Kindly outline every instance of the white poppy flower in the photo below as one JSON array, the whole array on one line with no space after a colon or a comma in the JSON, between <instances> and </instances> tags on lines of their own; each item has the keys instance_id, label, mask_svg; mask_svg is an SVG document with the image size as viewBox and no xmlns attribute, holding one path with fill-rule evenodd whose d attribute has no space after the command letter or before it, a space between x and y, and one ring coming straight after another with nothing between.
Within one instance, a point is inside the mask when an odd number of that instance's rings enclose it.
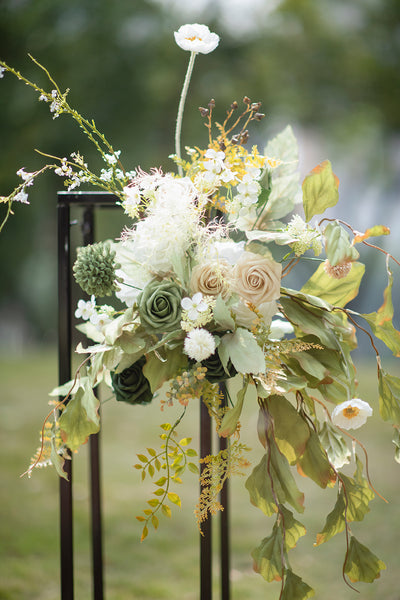
<instances>
[{"instance_id":1,"label":"white poppy flower","mask_svg":"<svg viewBox=\"0 0 400 600\"><path fill-rule=\"evenodd\" d=\"M331 418L333 423L343 429L356 429L364 425L368 417L372 415L373 410L369 404L361 399L354 398L344 402L336 406L332 412Z\"/></svg>"},{"instance_id":2,"label":"white poppy flower","mask_svg":"<svg viewBox=\"0 0 400 600\"><path fill-rule=\"evenodd\" d=\"M199 362L208 358L215 352L216 347L213 335L205 329L201 328L197 328L189 332L184 342L184 352L192 359Z\"/></svg>"},{"instance_id":3,"label":"white poppy flower","mask_svg":"<svg viewBox=\"0 0 400 600\"><path fill-rule=\"evenodd\" d=\"M196 24L187 24L180 27L178 31L174 33L175 40L179 47L190 52L207 54L213 51L219 45L219 36L209 30L208 26L195 23Z\"/></svg>"}]
</instances>

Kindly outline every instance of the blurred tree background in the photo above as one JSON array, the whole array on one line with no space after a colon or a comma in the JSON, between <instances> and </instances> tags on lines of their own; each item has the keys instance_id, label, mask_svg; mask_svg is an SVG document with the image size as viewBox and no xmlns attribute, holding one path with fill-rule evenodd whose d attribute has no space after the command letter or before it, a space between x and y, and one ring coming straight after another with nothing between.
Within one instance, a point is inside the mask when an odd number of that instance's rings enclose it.
<instances>
[{"instance_id":1,"label":"blurred tree background","mask_svg":"<svg viewBox=\"0 0 400 600\"><path fill-rule=\"evenodd\" d=\"M237 0L76 0L0 0L0 58L49 90L44 74L28 59L28 52L45 65L63 90L70 87L69 101L82 115L93 119L120 154L125 168L161 166L166 170L174 168L167 156L173 152L174 127L180 91L189 56L174 44L172 32L185 22L205 23L222 38L218 50L197 60L185 112L183 145L206 145L207 135L197 108L215 97L217 118L223 119L226 107L246 94L254 101L261 99L267 118L252 130L251 141L263 148L267 140L290 122L300 142L302 176L328 157L341 181L341 199L337 212L360 230L376 223L391 225L395 233L389 247L394 252L400 224L399 182L400 144L400 3L396 0L258 0L247 3ZM0 312L0 343L4 348L18 350L32 343L54 341L56 329L56 192L63 187L57 176L47 175L30 192L30 206L19 205L0 238L1 265ZM79 150L92 167L99 160L76 124L63 115L53 122L46 103L38 103L36 94L7 73L0 83L0 194L7 195L20 181L15 172L23 166L29 172L44 164L45 159L34 152L34 148L61 157ZM376 282L385 271L383 257L378 257L371 293L365 294L365 311L376 309L382 297L378 290L374 306L369 306Z\"/></svg>"}]
</instances>

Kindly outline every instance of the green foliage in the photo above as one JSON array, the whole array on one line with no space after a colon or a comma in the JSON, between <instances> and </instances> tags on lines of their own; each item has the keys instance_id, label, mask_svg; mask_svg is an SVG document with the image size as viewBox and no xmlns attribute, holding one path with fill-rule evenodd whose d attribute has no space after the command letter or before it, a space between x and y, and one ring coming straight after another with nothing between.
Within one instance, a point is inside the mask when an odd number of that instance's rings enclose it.
<instances>
[{"instance_id":1,"label":"green foliage","mask_svg":"<svg viewBox=\"0 0 400 600\"><path fill-rule=\"evenodd\" d=\"M386 373L381 367L379 370L379 408L382 419L391 423L396 426L400 426L400 378Z\"/></svg>"},{"instance_id":2,"label":"green foliage","mask_svg":"<svg viewBox=\"0 0 400 600\"><path fill-rule=\"evenodd\" d=\"M356 262L352 264L351 272L344 278L338 281L333 278L328 276L322 263L301 289L303 293L317 297L322 299L334 306L344 307L349 302L357 296L363 275L365 271L365 266L361 263Z\"/></svg>"},{"instance_id":3,"label":"green foliage","mask_svg":"<svg viewBox=\"0 0 400 600\"><path fill-rule=\"evenodd\" d=\"M100 426L100 421L98 413L99 401L94 394L92 389L88 384L84 387L79 387L75 394L68 402L63 410L59 420L59 426L64 435L69 448L73 451L78 449L81 445L85 444L91 434L99 432Z\"/></svg>"},{"instance_id":4,"label":"green foliage","mask_svg":"<svg viewBox=\"0 0 400 600\"><path fill-rule=\"evenodd\" d=\"M317 536L315 545L319 545L327 541L346 527L349 522L356 521L362 521L364 517L370 510L369 505L370 501L374 498L374 494L370 487L368 481L362 476L362 464L357 457L356 463L357 463L356 471L353 478L340 473L339 479L341 486L334 509L328 514L324 528Z\"/></svg>"},{"instance_id":5,"label":"green foliage","mask_svg":"<svg viewBox=\"0 0 400 600\"><path fill-rule=\"evenodd\" d=\"M223 417L219 428L218 433L221 437L228 437L234 434L237 429L242 410L245 397L248 386L248 380L244 378L243 383L243 387L238 391L236 404L233 408L229 408L225 413Z\"/></svg>"},{"instance_id":6,"label":"green foliage","mask_svg":"<svg viewBox=\"0 0 400 600\"><path fill-rule=\"evenodd\" d=\"M299 576L294 573L289 568L285 572L285 584L282 593L281 600L305 600L314 596L315 594L314 590L303 581Z\"/></svg>"},{"instance_id":7,"label":"green foliage","mask_svg":"<svg viewBox=\"0 0 400 600\"><path fill-rule=\"evenodd\" d=\"M354 536L351 536L350 545L348 553L344 567L344 571L351 581L355 582L359 581L368 583L372 583L375 579L379 578L382 570L386 569L386 565L374 554L365 546L358 541Z\"/></svg>"},{"instance_id":8,"label":"green foliage","mask_svg":"<svg viewBox=\"0 0 400 600\"><path fill-rule=\"evenodd\" d=\"M238 372L245 373L254 373L256 374L265 370L265 361L264 354L251 332L244 328L238 327L234 333L227 333L221 339L221 343L219 347L219 354L224 362L223 356L229 357L233 365Z\"/></svg>"},{"instance_id":9,"label":"green foliage","mask_svg":"<svg viewBox=\"0 0 400 600\"><path fill-rule=\"evenodd\" d=\"M176 429L184 416L185 410L181 416L173 425L166 423L160 425L162 432L159 436L162 442L158 451L151 447L147 448L147 454L137 454L139 462L133 466L140 471L142 480L148 476L152 479L157 476L157 480L153 482L156 488L153 492L153 497L147 501L148 507L142 510L144 514L136 517L138 521L143 523L141 542L147 537L149 532L148 525L152 525L154 529L158 529L159 521L157 514L159 510L167 517L171 518L171 509L167 502L180 507L181 499L177 493L169 490L172 484L182 484L181 476L187 467L192 473L198 473L198 466L190 460L198 455L194 449L186 447L191 443L191 438L182 438L178 442ZM164 475L158 477L163 471Z\"/></svg>"},{"instance_id":10,"label":"green foliage","mask_svg":"<svg viewBox=\"0 0 400 600\"><path fill-rule=\"evenodd\" d=\"M337 221L328 223L324 231L325 245L327 258L331 266L339 265L343 263L356 261L359 257L359 253L350 242L349 234Z\"/></svg>"},{"instance_id":11,"label":"green foliage","mask_svg":"<svg viewBox=\"0 0 400 600\"><path fill-rule=\"evenodd\" d=\"M393 326L393 318L394 312L392 298L393 276L389 268L387 269L388 275L388 284L384 292L384 302L377 312L362 315L366 320L370 326L375 336L384 342L387 347L391 350L394 356L400 357L400 332Z\"/></svg>"},{"instance_id":12,"label":"green foliage","mask_svg":"<svg viewBox=\"0 0 400 600\"><path fill-rule=\"evenodd\" d=\"M330 161L326 160L313 169L309 175L304 179L302 186L303 194L303 205L306 221L310 221L313 216L322 214L328 207L332 207L337 204L339 197L338 189L339 183L338 178L334 175Z\"/></svg>"}]
</instances>

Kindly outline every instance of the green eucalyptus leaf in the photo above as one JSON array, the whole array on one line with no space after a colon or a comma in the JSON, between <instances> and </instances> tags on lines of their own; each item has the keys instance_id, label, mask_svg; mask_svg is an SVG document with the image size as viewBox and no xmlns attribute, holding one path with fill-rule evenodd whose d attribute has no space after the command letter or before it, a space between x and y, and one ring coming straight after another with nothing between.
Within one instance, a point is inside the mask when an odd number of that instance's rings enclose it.
<instances>
[{"instance_id":1,"label":"green eucalyptus leaf","mask_svg":"<svg viewBox=\"0 0 400 600\"><path fill-rule=\"evenodd\" d=\"M151 392L153 393L163 385L163 383L176 376L180 371L188 366L188 358L182 351L182 347L179 346L172 350L163 349L160 353L152 352L146 355L146 362L143 368L143 374L150 383Z\"/></svg>"},{"instance_id":2,"label":"green eucalyptus leaf","mask_svg":"<svg viewBox=\"0 0 400 600\"><path fill-rule=\"evenodd\" d=\"M242 328L238 328L235 332L226 334L222 337L220 346L218 350L221 358L221 347L225 349L228 353L231 361L236 370L242 374L251 373L259 373L265 371L265 360L263 352L252 333L246 329Z\"/></svg>"},{"instance_id":3,"label":"green eucalyptus leaf","mask_svg":"<svg viewBox=\"0 0 400 600\"><path fill-rule=\"evenodd\" d=\"M351 243L348 232L336 221L328 224L324 231L325 247L327 258L332 267L345 262L350 262L358 260L359 256L358 252Z\"/></svg>"},{"instance_id":4,"label":"green eucalyptus leaf","mask_svg":"<svg viewBox=\"0 0 400 600\"><path fill-rule=\"evenodd\" d=\"M396 357L400 357L400 332L393 325L393 318L394 312L392 298L393 277L391 272L388 268L388 284L384 292L384 302L377 312L362 315L368 322L375 336L384 342Z\"/></svg>"},{"instance_id":5,"label":"green eucalyptus leaf","mask_svg":"<svg viewBox=\"0 0 400 600\"><path fill-rule=\"evenodd\" d=\"M306 529L303 524L296 519L291 511L284 506L280 505L279 509L284 522L285 540L285 549L287 550L292 549L296 546L299 539L306 534Z\"/></svg>"},{"instance_id":6,"label":"green eucalyptus leaf","mask_svg":"<svg viewBox=\"0 0 400 600\"><path fill-rule=\"evenodd\" d=\"M343 490L338 495L334 508L327 516L323 530L317 534L316 539L315 546L318 546L328 541L337 534L344 530L345 526L345 504Z\"/></svg>"},{"instance_id":7,"label":"green eucalyptus leaf","mask_svg":"<svg viewBox=\"0 0 400 600\"><path fill-rule=\"evenodd\" d=\"M281 160L282 164L272 170L271 177L271 189L269 194L268 201L264 209L263 214L266 220L271 221L284 217L292 211L297 201L299 190L298 155L298 148L297 141L290 126L287 126L284 130L273 139L269 141L264 151L265 155L272 158L277 158Z\"/></svg>"},{"instance_id":8,"label":"green eucalyptus leaf","mask_svg":"<svg viewBox=\"0 0 400 600\"><path fill-rule=\"evenodd\" d=\"M274 422L274 434L277 445L281 453L286 457L290 464L294 465L304 453L310 434L310 429L304 420L290 402L283 396L272 395L266 401L269 413L272 417Z\"/></svg>"},{"instance_id":9,"label":"green eucalyptus leaf","mask_svg":"<svg viewBox=\"0 0 400 600\"><path fill-rule=\"evenodd\" d=\"M383 420L391 422L393 425L400 426L400 378L386 373L383 369L379 369L379 408L381 416Z\"/></svg>"},{"instance_id":10,"label":"green eucalyptus leaf","mask_svg":"<svg viewBox=\"0 0 400 600\"><path fill-rule=\"evenodd\" d=\"M362 581L360 582L371 583L376 579L380 577L380 572L386 568L385 563L381 560L366 547L362 544L353 536L351 537L349 549L344 567L344 572L352 582Z\"/></svg>"},{"instance_id":11,"label":"green eucalyptus leaf","mask_svg":"<svg viewBox=\"0 0 400 600\"><path fill-rule=\"evenodd\" d=\"M317 434L310 428L310 435L304 453L300 458L298 462L298 468L300 473L308 477L317 483L321 488L331 487L336 483L336 475L334 470L321 443Z\"/></svg>"},{"instance_id":12,"label":"green eucalyptus leaf","mask_svg":"<svg viewBox=\"0 0 400 600\"><path fill-rule=\"evenodd\" d=\"M298 576L289 569L285 570L285 581L284 588L282 593L281 600L307 600L315 595L315 591Z\"/></svg>"},{"instance_id":13,"label":"green eucalyptus leaf","mask_svg":"<svg viewBox=\"0 0 400 600\"><path fill-rule=\"evenodd\" d=\"M74 396L68 403L64 409L59 419L59 423L60 429L63 433L63 437L67 446L73 451L77 450L79 447L85 443L90 435L98 432L100 428L97 410L99 402L90 388L83 389L81 386Z\"/></svg>"},{"instance_id":14,"label":"green eucalyptus leaf","mask_svg":"<svg viewBox=\"0 0 400 600\"><path fill-rule=\"evenodd\" d=\"M350 462L351 452L343 436L328 422L324 422L319 432L319 437L326 452L329 460L333 465L337 469Z\"/></svg>"},{"instance_id":15,"label":"green eucalyptus leaf","mask_svg":"<svg viewBox=\"0 0 400 600\"><path fill-rule=\"evenodd\" d=\"M253 550L251 554L253 561L253 569L258 573L268 582L277 581L281 581L284 567L282 560L282 553L283 537L281 528L277 527L274 527L271 535L263 539L258 547Z\"/></svg>"},{"instance_id":16,"label":"green eucalyptus leaf","mask_svg":"<svg viewBox=\"0 0 400 600\"><path fill-rule=\"evenodd\" d=\"M233 331L235 328L235 322L231 315L230 310L225 302L219 294L216 299L215 305L213 309L213 317L216 324L220 326L224 330Z\"/></svg>"},{"instance_id":17,"label":"green eucalyptus leaf","mask_svg":"<svg viewBox=\"0 0 400 600\"><path fill-rule=\"evenodd\" d=\"M330 161L325 160L314 168L305 178L302 185L303 195L303 205L306 221L309 222L313 216L321 214L329 207L335 206L339 198L339 194L338 190L339 182L338 178L334 175Z\"/></svg>"},{"instance_id":18,"label":"green eucalyptus leaf","mask_svg":"<svg viewBox=\"0 0 400 600\"><path fill-rule=\"evenodd\" d=\"M238 422L240 418L243 406L245 396L248 386L248 382L249 381L245 380L242 387L237 394L237 401L234 407L229 409L224 415L222 419L220 427L218 431L219 436L224 437L229 437L236 431Z\"/></svg>"},{"instance_id":19,"label":"green eucalyptus leaf","mask_svg":"<svg viewBox=\"0 0 400 600\"><path fill-rule=\"evenodd\" d=\"M306 305L301 301L296 299L282 296L280 302L283 308L285 314L289 321L296 326L303 332L307 334L313 335L319 339L323 346L334 349L338 349L338 341L334 329L329 326L333 323L329 318L329 313L314 306Z\"/></svg>"},{"instance_id":20,"label":"green eucalyptus leaf","mask_svg":"<svg viewBox=\"0 0 400 600\"><path fill-rule=\"evenodd\" d=\"M67 473L64 471L64 467L65 459L58 453L55 444L55 440L52 436L51 442L51 446L50 459L52 464L55 468L58 475L68 481Z\"/></svg>"},{"instance_id":21,"label":"green eucalyptus leaf","mask_svg":"<svg viewBox=\"0 0 400 600\"><path fill-rule=\"evenodd\" d=\"M348 521L362 521L365 515L370 511L369 504L374 497L374 493L371 489L367 481L362 474L363 469L361 461L356 456L356 470L353 478L347 476L342 473L340 475L345 491L347 503L347 511L346 516Z\"/></svg>"},{"instance_id":22,"label":"green eucalyptus leaf","mask_svg":"<svg viewBox=\"0 0 400 600\"><path fill-rule=\"evenodd\" d=\"M395 428L394 429L392 441L395 447L395 454L394 459L395 457L396 462L400 464L400 433L399 429Z\"/></svg>"}]
</instances>

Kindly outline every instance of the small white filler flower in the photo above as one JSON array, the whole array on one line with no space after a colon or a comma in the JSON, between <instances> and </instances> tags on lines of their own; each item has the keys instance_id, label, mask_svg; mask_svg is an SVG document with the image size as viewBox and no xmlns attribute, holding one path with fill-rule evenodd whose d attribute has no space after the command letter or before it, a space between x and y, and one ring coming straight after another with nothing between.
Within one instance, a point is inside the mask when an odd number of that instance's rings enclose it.
<instances>
[{"instance_id":1,"label":"small white filler flower","mask_svg":"<svg viewBox=\"0 0 400 600\"><path fill-rule=\"evenodd\" d=\"M96 311L96 306L95 297L96 296L92 295L90 301L86 301L82 299L78 300L77 308L75 312L75 317L79 319L80 317L84 320L89 320Z\"/></svg>"},{"instance_id":2,"label":"small white filler flower","mask_svg":"<svg viewBox=\"0 0 400 600\"><path fill-rule=\"evenodd\" d=\"M214 339L211 333L205 329L201 328L197 328L189 332L184 341L184 352L192 359L199 362L208 358L214 353L216 348Z\"/></svg>"},{"instance_id":3,"label":"small white filler flower","mask_svg":"<svg viewBox=\"0 0 400 600\"><path fill-rule=\"evenodd\" d=\"M367 418L371 416L373 412L373 410L367 402L357 398L352 399L344 402L336 406L332 412L331 418L334 424L343 429L357 429L366 423Z\"/></svg>"},{"instance_id":4,"label":"small white filler flower","mask_svg":"<svg viewBox=\"0 0 400 600\"><path fill-rule=\"evenodd\" d=\"M219 36L215 33L211 32L207 26L195 23L196 24L188 24L181 26L177 32L174 32L175 40L178 46L184 50L197 53L207 54L213 51L219 45Z\"/></svg>"},{"instance_id":5,"label":"small white filler flower","mask_svg":"<svg viewBox=\"0 0 400 600\"><path fill-rule=\"evenodd\" d=\"M198 292L193 295L193 298L185 297L181 300L181 305L183 309L187 311L187 316L190 321L196 321L202 312L206 311L208 307L207 303L203 300L203 296L201 292Z\"/></svg>"}]
</instances>

